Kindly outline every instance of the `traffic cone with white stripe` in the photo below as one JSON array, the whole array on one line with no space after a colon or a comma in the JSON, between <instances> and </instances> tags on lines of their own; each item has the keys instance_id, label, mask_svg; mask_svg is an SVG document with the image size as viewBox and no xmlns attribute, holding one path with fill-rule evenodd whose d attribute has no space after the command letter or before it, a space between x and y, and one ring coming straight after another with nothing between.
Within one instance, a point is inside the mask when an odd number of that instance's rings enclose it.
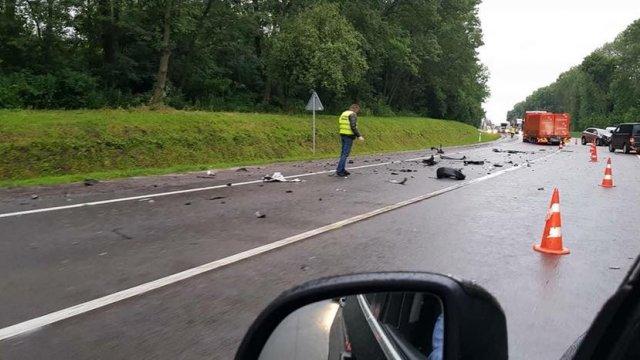
<instances>
[{"instance_id":1,"label":"traffic cone with white stripe","mask_svg":"<svg viewBox=\"0 0 640 360\"><path fill-rule=\"evenodd\" d=\"M591 143L591 148L590 161L593 162L598 162L597 149L595 143Z\"/></svg>"},{"instance_id":2,"label":"traffic cone with white stripe","mask_svg":"<svg viewBox=\"0 0 640 360\"><path fill-rule=\"evenodd\" d=\"M612 175L611 158L609 157L607 161L607 165L606 165L604 177L602 181L601 186L605 188L611 188L615 186L613 182Z\"/></svg>"},{"instance_id":3,"label":"traffic cone with white stripe","mask_svg":"<svg viewBox=\"0 0 640 360\"><path fill-rule=\"evenodd\" d=\"M546 219L544 231L540 245L534 244L533 246L534 250L545 253L559 255L569 254L569 249L563 247L561 226L561 220L559 200L559 192L557 188L554 188Z\"/></svg>"}]
</instances>

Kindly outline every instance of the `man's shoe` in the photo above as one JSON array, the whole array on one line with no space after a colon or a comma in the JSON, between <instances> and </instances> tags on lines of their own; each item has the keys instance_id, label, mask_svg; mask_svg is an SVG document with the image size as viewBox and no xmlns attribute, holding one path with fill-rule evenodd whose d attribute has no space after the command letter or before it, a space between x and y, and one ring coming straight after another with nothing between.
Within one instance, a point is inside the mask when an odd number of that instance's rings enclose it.
<instances>
[{"instance_id":1,"label":"man's shoe","mask_svg":"<svg viewBox=\"0 0 640 360\"><path fill-rule=\"evenodd\" d=\"M351 174L349 171L345 170L344 174L346 174L346 176L352 175Z\"/></svg>"},{"instance_id":2,"label":"man's shoe","mask_svg":"<svg viewBox=\"0 0 640 360\"><path fill-rule=\"evenodd\" d=\"M336 173L336 176L341 177L346 177L348 176L347 172L343 172L341 173Z\"/></svg>"}]
</instances>

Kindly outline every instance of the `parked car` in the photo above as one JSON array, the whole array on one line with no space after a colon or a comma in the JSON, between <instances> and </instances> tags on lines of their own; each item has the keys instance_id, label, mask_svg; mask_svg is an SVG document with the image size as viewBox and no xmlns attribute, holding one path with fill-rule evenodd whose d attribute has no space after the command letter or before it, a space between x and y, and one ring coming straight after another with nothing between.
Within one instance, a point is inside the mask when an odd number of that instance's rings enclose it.
<instances>
[{"instance_id":1,"label":"parked car","mask_svg":"<svg viewBox=\"0 0 640 360\"><path fill-rule=\"evenodd\" d=\"M611 133L605 129L595 128L587 128L582 132L581 139L583 145L595 142L597 146L603 146L608 145L611 137Z\"/></svg>"},{"instance_id":2,"label":"parked car","mask_svg":"<svg viewBox=\"0 0 640 360\"><path fill-rule=\"evenodd\" d=\"M613 131L610 143L609 144L609 151L614 152L618 149L622 149L624 153L628 153L631 151L635 151L640 154L638 150L640 146L640 123L624 123L626 124L621 124Z\"/></svg>"}]
</instances>

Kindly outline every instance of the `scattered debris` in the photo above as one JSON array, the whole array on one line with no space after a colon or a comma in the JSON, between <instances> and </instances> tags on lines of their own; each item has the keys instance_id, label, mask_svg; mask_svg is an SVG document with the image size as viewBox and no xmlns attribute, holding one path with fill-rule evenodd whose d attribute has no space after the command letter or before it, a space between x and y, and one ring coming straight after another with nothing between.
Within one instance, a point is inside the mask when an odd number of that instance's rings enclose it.
<instances>
[{"instance_id":1,"label":"scattered debris","mask_svg":"<svg viewBox=\"0 0 640 360\"><path fill-rule=\"evenodd\" d=\"M406 177L405 177L401 180L389 180L390 184L391 183L402 185L405 185L406 181L407 183L408 178Z\"/></svg>"},{"instance_id":2,"label":"scattered debris","mask_svg":"<svg viewBox=\"0 0 640 360\"><path fill-rule=\"evenodd\" d=\"M507 150L507 153L512 154L525 154L529 153L528 151L514 150Z\"/></svg>"},{"instance_id":3,"label":"scattered debris","mask_svg":"<svg viewBox=\"0 0 640 360\"><path fill-rule=\"evenodd\" d=\"M398 171L406 173L409 172L415 172L413 171L417 172L417 170L407 169L401 169Z\"/></svg>"},{"instance_id":4,"label":"scattered debris","mask_svg":"<svg viewBox=\"0 0 640 360\"><path fill-rule=\"evenodd\" d=\"M506 163L513 164L515 163L511 160Z\"/></svg>"},{"instance_id":5,"label":"scattered debris","mask_svg":"<svg viewBox=\"0 0 640 360\"><path fill-rule=\"evenodd\" d=\"M112 232L118 235L123 238L129 240L134 238L130 236L121 232L120 229L121 228L116 228L112 230Z\"/></svg>"},{"instance_id":6,"label":"scattered debris","mask_svg":"<svg viewBox=\"0 0 640 360\"><path fill-rule=\"evenodd\" d=\"M300 268L300 270L305 271L309 268L308 267L307 265L301 265Z\"/></svg>"},{"instance_id":7,"label":"scattered debris","mask_svg":"<svg viewBox=\"0 0 640 360\"><path fill-rule=\"evenodd\" d=\"M244 167L239 167L241 168L236 169L236 172L247 172L248 170L248 169Z\"/></svg>"},{"instance_id":8,"label":"scattered debris","mask_svg":"<svg viewBox=\"0 0 640 360\"><path fill-rule=\"evenodd\" d=\"M302 181L298 178L294 179L287 179L279 172L274 172L274 174L270 176L266 174L263 178L263 182L300 182Z\"/></svg>"},{"instance_id":9,"label":"scattered debris","mask_svg":"<svg viewBox=\"0 0 640 360\"><path fill-rule=\"evenodd\" d=\"M258 218L265 218L266 216L267 215L260 212L261 211L256 211L254 215Z\"/></svg>"},{"instance_id":10,"label":"scattered debris","mask_svg":"<svg viewBox=\"0 0 640 360\"><path fill-rule=\"evenodd\" d=\"M463 156L459 158L447 156L440 156L441 159L450 160L456 160L461 161L466 159L466 156Z\"/></svg>"},{"instance_id":11,"label":"scattered debris","mask_svg":"<svg viewBox=\"0 0 640 360\"><path fill-rule=\"evenodd\" d=\"M95 179L85 179L84 181L84 185L87 186L91 186L95 185L99 183L99 181Z\"/></svg>"},{"instance_id":12,"label":"scattered debris","mask_svg":"<svg viewBox=\"0 0 640 360\"><path fill-rule=\"evenodd\" d=\"M493 148L492 151L498 153L504 152L502 150L495 148Z\"/></svg>"},{"instance_id":13,"label":"scattered debris","mask_svg":"<svg viewBox=\"0 0 640 360\"><path fill-rule=\"evenodd\" d=\"M459 170L448 167L441 167L437 169L436 175L438 179L445 178L453 178L457 180L463 180L467 177Z\"/></svg>"},{"instance_id":14,"label":"scattered debris","mask_svg":"<svg viewBox=\"0 0 640 360\"><path fill-rule=\"evenodd\" d=\"M615 270L619 270L621 268L618 266L609 266L609 269Z\"/></svg>"},{"instance_id":15,"label":"scattered debris","mask_svg":"<svg viewBox=\"0 0 640 360\"><path fill-rule=\"evenodd\" d=\"M433 155L432 154L429 158L425 159L422 160L422 163L428 166L432 166L437 164L438 163L435 159Z\"/></svg>"},{"instance_id":16,"label":"scattered debris","mask_svg":"<svg viewBox=\"0 0 640 360\"><path fill-rule=\"evenodd\" d=\"M322 198L319 198L318 201L322 201Z\"/></svg>"},{"instance_id":17,"label":"scattered debris","mask_svg":"<svg viewBox=\"0 0 640 360\"><path fill-rule=\"evenodd\" d=\"M537 151L546 151L546 149L540 149Z\"/></svg>"},{"instance_id":18,"label":"scattered debris","mask_svg":"<svg viewBox=\"0 0 640 360\"><path fill-rule=\"evenodd\" d=\"M190 203L192 202L187 202L183 204L187 206L192 204Z\"/></svg>"},{"instance_id":19,"label":"scattered debris","mask_svg":"<svg viewBox=\"0 0 640 360\"><path fill-rule=\"evenodd\" d=\"M291 190L286 190L285 193L293 193L293 191Z\"/></svg>"},{"instance_id":20,"label":"scattered debris","mask_svg":"<svg viewBox=\"0 0 640 360\"><path fill-rule=\"evenodd\" d=\"M501 164L493 164L494 167L503 167L503 165Z\"/></svg>"},{"instance_id":21,"label":"scattered debris","mask_svg":"<svg viewBox=\"0 0 640 360\"><path fill-rule=\"evenodd\" d=\"M159 186L156 184L151 185L155 188L156 188Z\"/></svg>"},{"instance_id":22,"label":"scattered debris","mask_svg":"<svg viewBox=\"0 0 640 360\"><path fill-rule=\"evenodd\" d=\"M353 160L348 160L348 164L353 164L354 163Z\"/></svg>"},{"instance_id":23,"label":"scattered debris","mask_svg":"<svg viewBox=\"0 0 640 360\"><path fill-rule=\"evenodd\" d=\"M394 175L399 175L399 174L395 172L392 172L389 174Z\"/></svg>"},{"instance_id":24,"label":"scattered debris","mask_svg":"<svg viewBox=\"0 0 640 360\"><path fill-rule=\"evenodd\" d=\"M363 160L364 163L368 163L370 161L368 160Z\"/></svg>"},{"instance_id":25,"label":"scattered debris","mask_svg":"<svg viewBox=\"0 0 640 360\"><path fill-rule=\"evenodd\" d=\"M540 187L536 190L541 191L545 190L544 189L544 187Z\"/></svg>"},{"instance_id":26,"label":"scattered debris","mask_svg":"<svg viewBox=\"0 0 640 360\"><path fill-rule=\"evenodd\" d=\"M221 201L220 204L226 204L226 201Z\"/></svg>"},{"instance_id":27,"label":"scattered debris","mask_svg":"<svg viewBox=\"0 0 640 360\"><path fill-rule=\"evenodd\" d=\"M230 186L228 187L232 186L232 183L227 183L226 186Z\"/></svg>"},{"instance_id":28,"label":"scattered debris","mask_svg":"<svg viewBox=\"0 0 640 360\"><path fill-rule=\"evenodd\" d=\"M99 254L97 255L99 256L104 256L108 254L107 252L103 252Z\"/></svg>"},{"instance_id":29,"label":"scattered debris","mask_svg":"<svg viewBox=\"0 0 640 360\"><path fill-rule=\"evenodd\" d=\"M217 196L209 198L209 200L218 200L226 198L225 196Z\"/></svg>"},{"instance_id":30,"label":"scattered debris","mask_svg":"<svg viewBox=\"0 0 640 360\"><path fill-rule=\"evenodd\" d=\"M437 154L444 154L444 151L442 149L442 143L441 145L440 143L439 148L433 147L430 148L430 150L435 150Z\"/></svg>"},{"instance_id":31,"label":"scattered debris","mask_svg":"<svg viewBox=\"0 0 640 360\"><path fill-rule=\"evenodd\" d=\"M485 163L485 161L469 160L464 160L463 163L465 166L468 165L484 165Z\"/></svg>"}]
</instances>

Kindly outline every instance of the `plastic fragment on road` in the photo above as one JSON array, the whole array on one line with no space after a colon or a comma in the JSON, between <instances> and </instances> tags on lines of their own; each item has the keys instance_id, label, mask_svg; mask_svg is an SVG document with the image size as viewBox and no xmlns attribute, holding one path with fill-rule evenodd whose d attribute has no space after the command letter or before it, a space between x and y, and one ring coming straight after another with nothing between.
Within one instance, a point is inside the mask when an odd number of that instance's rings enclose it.
<instances>
[{"instance_id":1,"label":"plastic fragment on road","mask_svg":"<svg viewBox=\"0 0 640 360\"><path fill-rule=\"evenodd\" d=\"M83 182L85 186L91 186L95 185L99 183L99 181L95 179L85 179Z\"/></svg>"},{"instance_id":2,"label":"plastic fragment on road","mask_svg":"<svg viewBox=\"0 0 640 360\"><path fill-rule=\"evenodd\" d=\"M473 160L464 160L463 163L465 166L468 165L484 165L485 163L485 161Z\"/></svg>"},{"instance_id":3,"label":"plastic fragment on road","mask_svg":"<svg viewBox=\"0 0 640 360\"><path fill-rule=\"evenodd\" d=\"M429 149L433 151L435 150L437 154L444 154L444 152L442 148L442 143L441 145L440 143L439 148L433 147L432 147Z\"/></svg>"},{"instance_id":4,"label":"plastic fragment on road","mask_svg":"<svg viewBox=\"0 0 640 360\"><path fill-rule=\"evenodd\" d=\"M294 179L287 179L279 172L274 172L272 176L266 175L262 178L264 182L300 182L302 181L298 178Z\"/></svg>"},{"instance_id":5,"label":"plastic fragment on road","mask_svg":"<svg viewBox=\"0 0 640 360\"><path fill-rule=\"evenodd\" d=\"M463 180L467 177L459 170L448 167L441 167L437 169L436 174L437 178L440 179L446 178L450 178L458 180Z\"/></svg>"},{"instance_id":6,"label":"plastic fragment on road","mask_svg":"<svg viewBox=\"0 0 640 360\"><path fill-rule=\"evenodd\" d=\"M394 184L405 185L408 179L409 178L405 177L401 180L393 180L395 179L389 180L389 182Z\"/></svg>"},{"instance_id":7,"label":"plastic fragment on road","mask_svg":"<svg viewBox=\"0 0 640 360\"><path fill-rule=\"evenodd\" d=\"M260 212L261 211L257 211L253 214L257 217L255 218L265 218L266 216L267 215Z\"/></svg>"},{"instance_id":8,"label":"plastic fragment on road","mask_svg":"<svg viewBox=\"0 0 640 360\"><path fill-rule=\"evenodd\" d=\"M466 156L463 156L459 158L447 156L442 155L440 158L446 160L455 160L462 161L466 159Z\"/></svg>"},{"instance_id":9,"label":"plastic fragment on road","mask_svg":"<svg viewBox=\"0 0 640 360\"><path fill-rule=\"evenodd\" d=\"M422 160L422 164L424 164L428 166L432 166L437 164L438 163L435 159L433 155L432 154L429 158L425 159Z\"/></svg>"}]
</instances>

